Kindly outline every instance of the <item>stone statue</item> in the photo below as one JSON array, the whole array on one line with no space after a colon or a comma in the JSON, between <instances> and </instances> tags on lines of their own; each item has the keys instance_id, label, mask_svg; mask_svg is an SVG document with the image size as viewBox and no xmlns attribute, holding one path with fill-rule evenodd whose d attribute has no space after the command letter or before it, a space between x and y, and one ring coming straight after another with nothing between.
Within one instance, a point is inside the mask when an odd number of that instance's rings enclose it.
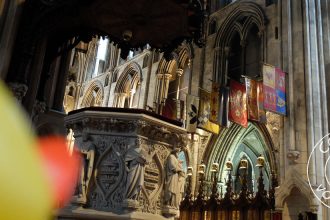
<instances>
[{"instance_id":1,"label":"stone statue","mask_svg":"<svg viewBox=\"0 0 330 220\"><path fill-rule=\"evenodd\" d=\"M94 163L95 153L95 146L88 135L89 134L83 133L82 137L83 139L83 147L80 152L81 152L82 156L82 164L80 178L80 188L79 192L78 199L77 201L82 204L86 204L87 200L87 194L90 181L92 176Z\"/></svg>"},{"instance_id":2,"label":"stone statue","mask_svg":"<svg viewBox=\"0 0 330 220\"><path fill-rule=\"evenodd\" d=\"M132 200L138 200L144 181L145 164L147 163L147 153L139 146L134 144L133 146L130 146L125 156L125 161L127 172L126 194L126 198Z\"/></svg>"},{"instance_id":3,"label":"stone statue","mask_svg":"<svg viewBox=\"0 0 330 220\"><path fill-rule=\"evenodd\" d=\"M184 185L185 174L182 167L182 163L178 159L178 155L179 149L174 149L168 157L167 160L165 167L166 172L165 187L165 192L164 199L165 205L178 209L179 209L180 202L182 198L183 189Z\"/></svg>"}]
</instances>

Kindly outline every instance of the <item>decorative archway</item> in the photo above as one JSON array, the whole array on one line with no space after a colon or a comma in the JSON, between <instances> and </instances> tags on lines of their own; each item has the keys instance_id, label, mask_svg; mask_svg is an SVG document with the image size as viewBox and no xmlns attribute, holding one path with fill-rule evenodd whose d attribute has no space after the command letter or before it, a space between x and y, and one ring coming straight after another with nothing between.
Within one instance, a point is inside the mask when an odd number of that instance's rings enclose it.
<instances>
[{"instance_id":1,"label":"decorative archway","mask_svg":"<svg viewBox=\"0 0 330 220\"><path fill-rule=\"evenodd\" d=\"M248 45L246 41L249 34L254 27L256 28L257 34L260 39L261 54L260 61L264 60L264 49L263 45L265 41L265 35L263 34L265 29L266 19L263 11L260 6L255 3L249 2L241 2L236 5L228 15L228 16L222 23L216 35L215 44L214 46L215 50L215 55L214 59L213 76L214 80L222 84L226 84L226 74L228 74L228 61L230 54L230 47L233 40L238 37L237 43L235 40L234 45L244 48Z\"/></svg>"},{"instance_id":2,"label":"decorative archway","mask_svg":"<svg viewBox=\"0 0 330 220\"><path fill-rule=\"evenodd\" d=\"M101 106L102 104L104 95L103 86L101 82L97 80L94 80L88 88L85 93L85 95L82 100L80 106L81 108L85 107L96 106Z\"/></svg>"},{"instance_id":3,"label":"decorative archway","mask_svg":"<svg viewBox=\"0 0 330 220\"><path fill-rule=\"evenodd\" d=\"M131 108L134 104L133 102L137 100L136 95L140 93L137 91L139 88L140 83L142 80L142 72L141 68L136 62L132 62L126 67L120 76L116 85L114 93L115 93L115 97L114 101L113 106L118 107L127 107Z\"/></svg>"},{"instance_id":4,"label":"decorative archway","mask_svg":"<svg viewBox=\"0 0 330 220\"><path fill-rule=\"evenodd\" d=\"M211 179L211 173L210 171L213 163L215 162L219 163L219 180L224 182L227 175L225 163L230 159L233 164L234 176L239 167L239 161L244 157L246 157L252 169L251 177L258 174L257 170L255 170L257 158L258 156L263 155L265 159L265 185L267 189L270 184L270 177L272 172L277 170L276 162L271 139L264 125L250 122L248 128L244 128L237 124L233 124L227 129L222 130L214 144L208 147L204 157L204 161L208 161L206 173L208 179Z\"/></svg>"}]
</instances>

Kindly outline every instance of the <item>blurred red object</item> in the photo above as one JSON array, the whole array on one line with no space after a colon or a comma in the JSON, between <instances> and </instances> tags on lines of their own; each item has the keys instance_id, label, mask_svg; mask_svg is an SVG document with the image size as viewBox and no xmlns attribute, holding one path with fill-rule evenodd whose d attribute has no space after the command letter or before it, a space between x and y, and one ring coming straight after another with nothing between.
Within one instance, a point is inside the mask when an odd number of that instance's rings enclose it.
<instances>
[{"instance_id":1,"label":"blurred red object","mask_svg":"<svg viewBox=\"0 0 330 220\"><path fill-rule=\"evenodd\" d=\"M63 207L66 203L70 201L71 196L73 195L77 180L77 176L79 171L81 161L80 154L75 151L71 154L69 152L67 148L66 141L65 137L53 136L48 136L46 137L42 137L38 140L40 152L45 170L47 179L49 179L50 187L53 193L54 203L54 207L58 208Z\"/></svg>"}]
</instances>

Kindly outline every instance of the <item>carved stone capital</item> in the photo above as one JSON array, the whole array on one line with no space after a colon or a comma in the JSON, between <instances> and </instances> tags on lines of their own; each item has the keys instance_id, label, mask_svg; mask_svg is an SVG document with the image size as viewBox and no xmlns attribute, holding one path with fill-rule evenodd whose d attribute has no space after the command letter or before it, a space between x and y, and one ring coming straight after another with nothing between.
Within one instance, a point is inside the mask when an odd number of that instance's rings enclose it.
<instances>
[{"instance_id":1,"label":"carved stone capital","mask_svg":"<svg viewBox=\"0 0 330 220\"><path fill-rule=\"evenodd\" d=\"M183 73L183 69L180 69L180 68L176 70L177 77L181 77Z\"/></svg>"},{"instance_id":2,"label":"carved stone capital","mask_svg":"<svg viewBox=\"0 0 330 220\"><path fill-rule=\"evenodd\" d=\"M28 86L22 83L19 83L13 82L8 84L13 93L13 94L20 103L26 94L28 89Z\"/></svg>"},{"instance_id":3,"label":"carved stone capital","mask_svg":"<svg viewBox=\"0 0 330 220\"><path fill-rule=\"evenodd\" d=\"M291 164L295 164L297 163L300 156L300 152L298 151L290 150L287 154L287 158L288 158Z\"/></svg>"}]
</instances>

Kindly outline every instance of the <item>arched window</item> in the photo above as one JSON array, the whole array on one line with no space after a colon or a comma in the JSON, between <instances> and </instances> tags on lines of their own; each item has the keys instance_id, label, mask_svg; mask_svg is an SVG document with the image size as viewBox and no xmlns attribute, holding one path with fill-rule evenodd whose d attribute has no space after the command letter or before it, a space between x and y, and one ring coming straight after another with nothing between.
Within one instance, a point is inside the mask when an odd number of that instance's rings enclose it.
<instances>
[{"instance_id":1,"label":"arched window","mask_svg":"<svg viewBox=\"0 0 330 220\"><path fill-rule=\"evenodd\" d=\"M96 80L97 81L92 82L88 88L84 96L80 105L81 108L85 107L96 106L102 106L103 98L104 93L102 84L101 82Z\"/></svg>"},{"instance_id":2,"label":"arched window","mask_svg":"<svg viewBox=\"0 0 330 220\"><path fill-rule=\"evenodd\" d=\"M261 59L262 61L261 52L261 39L258 35L259 31L256 25L253 25L248 33L246 40L245 57L244 61L245 71L244 69L245 75L252 77L256 77L261 71Z\"/></svg>"},{"instance_id":3,"label":"arched window","mask_svg":"<svg viewBox=\"0 0 330 220\"><path fill-rule=\"evenodd\" d=\"M98 41L98 45L97 52L96 61L94 69L93 76L94 77L104 72L105 68L106 58L108 47L109 40L106 38L102 38Z\"/></svg>"},{"instance_id":4,"label":"arched window","mask_svg":"<svg viewBox=\"0 0 330 220\"><path fill-rule=\"evenodd\" d=\"M241 3L237 3L237 7L233 8L229 14L232 16L228 16L220 27L216 36L215 47L220 49L215 51L215 59L216 65L214 65L214 79L221 84L225 86L229 82L228 78L231 78L237 81L243 81L242 75L247 76L251 78L255 78L261 74L261 64L264 60L264 52L263 47L266 37L263 32L265 29L265 25L266 19L262 9L257 5L243 2Z\"/></svg>"},{"instance_id":5,"label":"arched window","mask_svg":"<svg viewBox=\"0 0 330 220\"><path fill-rule=\"evenodd\" d=\"M115 107L124 108L137 108L137 100L139 97L140 90L139 89L139 85L141 74L141 68L137 63L133 62L129 65L128 65L120 75L117 83L115 89L115 97L113 102L113 106Z\"/></svg>"},{"instance_id":6,"label":"arched window","mask_svg":"<svg viewBox=\"0 0 330 220\"><path fill-rule=\"evenodd\" d=\"M242 50L241 41L239 33L235 32L234 36L233 36L229 46L228 49L228 77L237 81L240 81L241 75L243 75L242 61L243 57Z\"/></svg>"}]
</instances>

